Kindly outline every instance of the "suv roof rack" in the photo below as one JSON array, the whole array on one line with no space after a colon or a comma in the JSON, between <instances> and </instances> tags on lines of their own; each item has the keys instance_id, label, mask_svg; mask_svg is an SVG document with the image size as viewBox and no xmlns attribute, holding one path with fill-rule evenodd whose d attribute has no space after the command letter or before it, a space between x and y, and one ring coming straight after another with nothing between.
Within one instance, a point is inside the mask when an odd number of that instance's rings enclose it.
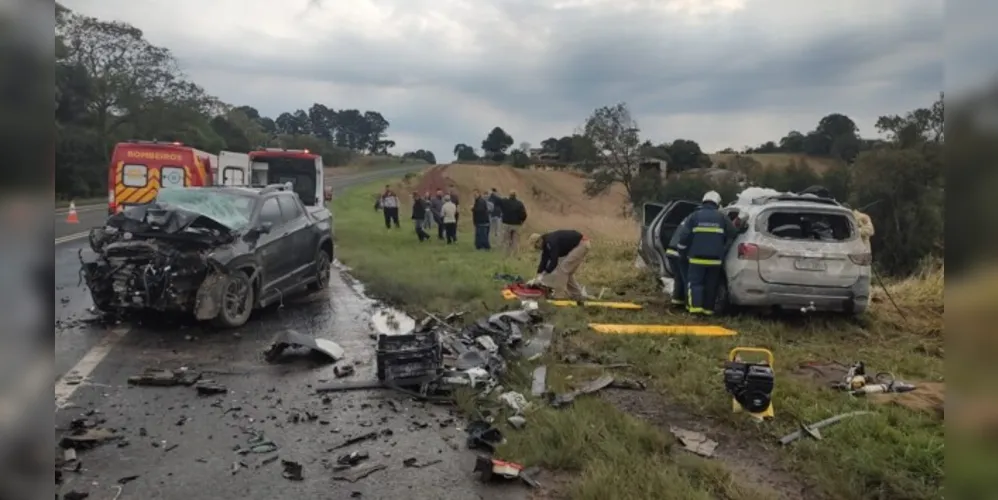
<instances>
[{"instance_id":1,"label":"suv roof rack","mask_svg":"<svg viewBox=\"0 0 998 500\"><path fill-rule=\"evenodd\" d=\"M774 195L759 197L752 200L752 204L764 204L772 202L783 201L806 202L837 206L842 206L837 200L830 198L825 198L810 194L780 194L778 195Z\"/></svg>"}]
</instances>

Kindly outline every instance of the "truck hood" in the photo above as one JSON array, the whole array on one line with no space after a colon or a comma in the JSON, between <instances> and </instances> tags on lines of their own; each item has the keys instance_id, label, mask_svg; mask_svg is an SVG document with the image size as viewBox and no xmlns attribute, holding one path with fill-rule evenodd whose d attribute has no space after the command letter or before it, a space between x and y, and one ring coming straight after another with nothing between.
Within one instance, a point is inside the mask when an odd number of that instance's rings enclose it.
<instances>
[{"instance_id":1,"label":"truck hood","mask_svg":"<svg viewBox=\"0 0 998 500\"><path fill-rule=\"evenodd\" d=\"M152 203L134 206L110 217L105 224L105 234L108 229L121 235L131 233L133 237L146 238L171 239L193 242L199 242L209 245L219 245L231 242L236 238L237 231L208 216L167 204Z\"/></svg>"}]
</instances>

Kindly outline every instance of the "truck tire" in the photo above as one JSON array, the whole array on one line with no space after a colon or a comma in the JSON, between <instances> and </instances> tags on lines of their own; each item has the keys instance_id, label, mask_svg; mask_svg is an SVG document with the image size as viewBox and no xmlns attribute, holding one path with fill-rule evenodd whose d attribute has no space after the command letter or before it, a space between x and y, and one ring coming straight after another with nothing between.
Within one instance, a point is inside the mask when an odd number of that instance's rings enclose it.
<instances>
[{"instance_id":1,"label":"truck tire","mask_svg":"<svg viewBox=\"0 0 998 500\"><path fill-rule=\"evenodd\" d=\"M226 279L222 295L222 302L218 314L213 321L215 325L224 328L236 328L246 324L252 312L254 301L254 292L252 283L247 275L241 271L233 271Z\"/></svg>"},{"instance_id":2,"label":"truck tire","mask_svg":"<svg viewBox=\"0 0 998 500\"><path fill-rule=\"evenodd\" d=\"M317 252L315 259L315 280L308 285L309 291L319 291L326 288L329 283L331 272L331 261L329 256L321 247Z\"/></svg>"}]
</instances>

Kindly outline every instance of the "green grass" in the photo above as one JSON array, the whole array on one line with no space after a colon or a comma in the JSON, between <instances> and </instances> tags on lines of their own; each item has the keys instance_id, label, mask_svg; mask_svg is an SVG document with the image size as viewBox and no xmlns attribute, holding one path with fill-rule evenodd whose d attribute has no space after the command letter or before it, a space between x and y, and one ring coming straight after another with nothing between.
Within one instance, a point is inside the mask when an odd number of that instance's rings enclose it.
<instances>
[{"instance_id":1,"label":"green grass","mask_svg":"<svg viewBox=\"0 0 998 500\"><path fill-rule=\"evenodd\" d=\"M942 422L932 415L896 405L877 405L820 387L788 375L789 369L805 361L865 362L873 371L890 371L907 380L943 380L944 359L933 354L943 341L930 307L916 306L904 296L895 297L906 310L903 318L878 304L863 322L821 317L792 320L747 315L718 320L740 334L732 338L600 336L585 329L586 322L635 323L690 323L699 322L666 307L646 272L633 269L634 250L596 242L579 278L593 293L605 288L606 297L635 300L647 304L643 312L543 308L560 333L544 361L549 367L548 384L558 389L600 374L556 364L562 354L588 355L589 359L634 365L614 374L649 380L649 391L634 396L655 405L679 408L690 416L674 424L709 420L713 432L758 451L758 463L790 470L783 474L808 487L808 498L896 498L919 499L940 498L944 476L944 434ZM775 498L768 485L731 474L724 459L708 460L673 450L671 434L657 425L629 416L597 396L582 397L572 408L557 410L536 404L525 430L507 432L508 443L498 450L503 458L572 472L572 481L563 488L570 498L617 499L708 498L744 499ZM381 181L349 191L334 201L338 256L375 296L417 314L423 309L443 313L461 309L473 316L505 305L492 274L500 272L532 277L537 255L524 249L514 259L473 250L468 214L462 217L458 245L447 246L435 239L421 244L407 223L402 230L385 230L380 213L372 210L368 194L385 184ZM766 347L776 354L775 420L759 425L731 412L731 403L721 384L720 366L734 346ZM774 441L798 425L856 409L872 409L876 413L828 428L823 441L802 441L784 449L775 449ZM516 388L527 388L530 367L517 367L507 385ZM925 299L936 292L907 283L893 290L921 289Z\"/></svg>"}]
</instances>

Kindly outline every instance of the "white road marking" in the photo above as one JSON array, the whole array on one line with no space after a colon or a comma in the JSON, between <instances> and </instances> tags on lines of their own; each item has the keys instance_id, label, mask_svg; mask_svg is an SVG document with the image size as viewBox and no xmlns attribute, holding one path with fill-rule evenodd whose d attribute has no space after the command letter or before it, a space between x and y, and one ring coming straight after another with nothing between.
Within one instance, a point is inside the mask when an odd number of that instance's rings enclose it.
<instances>
[{"instance_id":1,"label":"white road marking","mask_svg":"<svg viewBox=\"0 0 998 500\"><path fill-rule=\"evenodd\" d=\"M56 238L55 239L55 245L57 245L87 237L89 235L89 231L85 231L77 233Z\"/></svg>"},{"instance_id":2,"label":"white road marking","mask_svg":"<svg viewBox=\"0 0 998 500\"><path fill-rule=\"evenodd\" d=\"M76 209L77 213L88 212L99 210L106 210L108 205L101 203L103 204L98 204L81 206L77 206ZM56 209L54 214L68 214L69 210L67 206L64 208Z\"/></svg>"},{"instance_id":3,"label":"white road marking","mask_svg":"<svg viewBox=\"0 0 998 500\"><path fill-rule=\"evenodd\" d=\"M129 332L129 328L115 328L108 331L106 335L85 355L78 362L72 369L61 377L55 384L55 400L57 409L63 409L67 404L69 399L82 383L107 356L115 345Z\"/></svg>"}]
</instances>

